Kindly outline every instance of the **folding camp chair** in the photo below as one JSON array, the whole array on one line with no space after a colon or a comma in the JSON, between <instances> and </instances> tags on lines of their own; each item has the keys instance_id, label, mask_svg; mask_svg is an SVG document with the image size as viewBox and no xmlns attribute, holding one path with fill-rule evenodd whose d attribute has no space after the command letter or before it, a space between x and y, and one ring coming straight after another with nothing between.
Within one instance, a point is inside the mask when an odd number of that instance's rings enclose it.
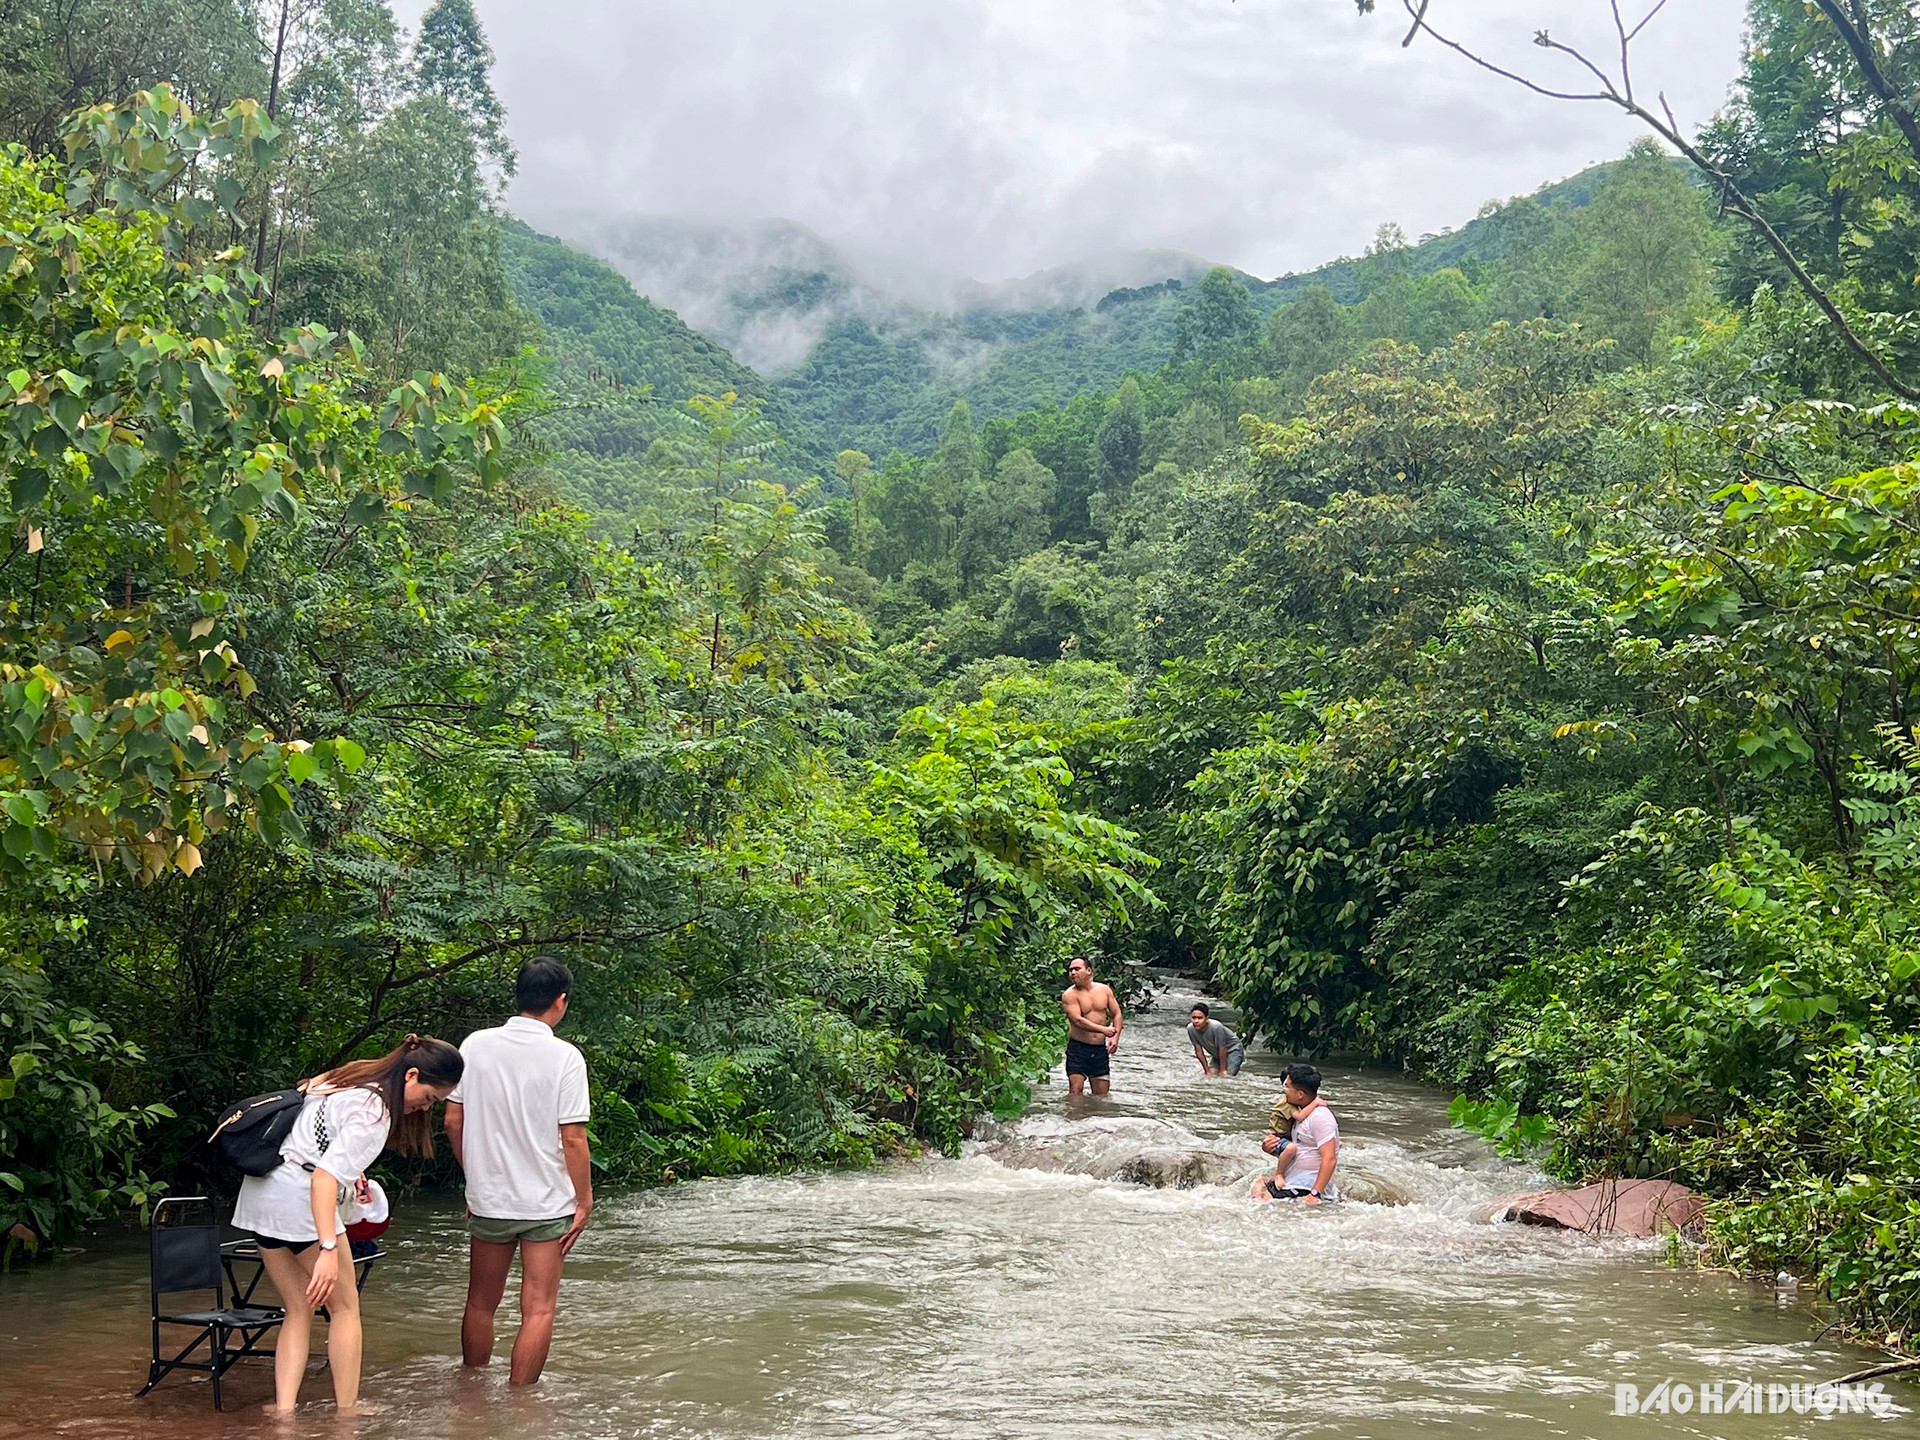
<instances>
[{"instance_id":1,"label":"folding camp chair","mask_svg":"<svg viewBox=\"0 0 1920 1440\"><path fill-rule=\"evenodd\" d=\"M173 1370L182 1368L209 1373L216 1410L221 1408L221 1377L235 1361L259 1352L258 1345L283 1319L278 1309L240 1305L228 1306L216 1207L207 1197L168 1197L155 1204L151 1225L150 1291L152 1346L148 1381L138 1393L144 1396ZM211 1309L162 1313L163 1296L185 1291L212 1291L214 1303ZM190 1328L198 1332L171 1359L162 1354L162 1326ZM192 1358L202 1345L207 1346L204 1359Z\"/></svg>"}]
</instances>

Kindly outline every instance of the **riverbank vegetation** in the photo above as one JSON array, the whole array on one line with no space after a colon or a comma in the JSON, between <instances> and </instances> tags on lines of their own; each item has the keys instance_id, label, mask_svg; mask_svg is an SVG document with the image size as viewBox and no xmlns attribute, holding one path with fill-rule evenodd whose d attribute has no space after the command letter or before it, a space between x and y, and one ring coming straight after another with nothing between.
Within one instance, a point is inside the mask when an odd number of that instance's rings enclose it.
<instances>
[{"instance_id":1,"label":"riverbank vegetation","mask_svg":"<svg viewBox=\"0 0 1920 1440\"><path fill-rule=\"evenodd\" d=\"M377 2L290 13L288 42L209 6L194 44L52 78L48 52L0 100L14 151L0 165L0 452L11 503L0 569L0 854L6 867L0 997L0 1228L59 1238L189 1171L210 1109L414 1029L456 1034L492 1018L520 957L553 948L576 962L607 1172L636 1179L866 1160L914 1143L952 1145L980 1111L1019 1104L1057 1033L1058 961L1071 947L1203 968L1281 1050L1360 1053L1476 1096L1475 1113L1565 1175L1669 1175L1715 1195L1713 1244L1738 1264L1809 1271L1855 1316L1900 1341L1920 1323L1920 1134L1913 1128L1920 891L1920 546L1912 112L1920 43L1903 8L1868 6L1872 68L1824 8L1757 0L1743 83L1695 144L1722 188L1641 142L1576 198L1489 206L1474 257L1433 269L1391 227L1328 288L1299 288L1272 311L1227 270L1182 288L1164 363L1066 403L981 420L956 400L934 445L876 455L772 423L812 414L558 244L507 228L497 189L513 163L470 8L439 0L410 50Z\"/></svg>"},{"instance_id":2,"label":"riverbank vegetation","mask_svg":"<svg viewBox=\"0 0 1920 1440\"><path fill-rule=\"evenodd\" d=\"M0 550L0 864L5 868L0 1018L0 1230L10 1251L62 1238L198 1171L209 1109L415 1030L457 1034L496 1018L519 960L544 949L567 953L582 978L579 1037L594 1059L599 1157L612 1178L865 1160L916 1141L950 1146L980 1112L1020 1101L1053 1024L1048 988L1061 950L1151 905L1150 860L1122 829L1076 807L1056 734L985 703L918 713L861 698L873 638L821 537L817 488L796 487L757 404L728 392L647 415L647 519L620 534L560 501L562 460L615 426L628 398L523 346L539 329L505 285L494 185L511 164L486 76L486 46L465 0L441 0L408 51L382 4L293 7L261 33L204 35L205 54L271 56L272 64L119 95L122 84L176 71L171 49L48 81L100 100L48 136L30 94L9 99L15 134L44 145L0 156L0 461L10 510ZM253 24L242 8L202 7L174 22ZM725 366L686 342L687 363Z\"/></svg>"}]
</instances>

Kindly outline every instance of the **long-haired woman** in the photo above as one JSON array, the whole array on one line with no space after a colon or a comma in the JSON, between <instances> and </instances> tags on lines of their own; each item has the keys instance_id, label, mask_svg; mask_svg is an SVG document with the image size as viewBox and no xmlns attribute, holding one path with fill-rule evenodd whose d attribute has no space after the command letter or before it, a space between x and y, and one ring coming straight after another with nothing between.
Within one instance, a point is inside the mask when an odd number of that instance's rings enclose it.
<instances>
[{"instance_id":1,"label":"long-haired woman","mask_svg":"<svg viewBox=\"0 0 1920 1440\"><path fill-rule=\"evenodd\" d=\"M428 1112L461 1078L464 1059L454 1046L436 1039L411 1036L383 1058L349 1062L302 1083L306 1102L281 1151L282 1163L268 1174L244 1179L232 1223L256 1237L263 1263L286 1311L275 1352L275 1412L290 1412L296 1404L309 1353L313 1312L322 1306L328 1309L328 1358L338 1409L350 1413L358 1402L362 1346L358 1294L341 1212L368 1165L387 1147L404 1154L431 1155L433 1144Z\"/></svg>"}]
</instances>

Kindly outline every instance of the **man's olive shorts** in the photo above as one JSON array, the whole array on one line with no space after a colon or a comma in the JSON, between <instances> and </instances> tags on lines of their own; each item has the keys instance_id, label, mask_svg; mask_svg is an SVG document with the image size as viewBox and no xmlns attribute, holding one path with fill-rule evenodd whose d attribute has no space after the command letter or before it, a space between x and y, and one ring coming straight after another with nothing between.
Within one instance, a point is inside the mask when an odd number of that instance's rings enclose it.
<instances>
[{"instance_id":1,"label":"man's olive shorts","mask_svg":"<svg viewBox=\"0 0 1920 1440\"><path fill-rule=\"evenodd\" d=\"M536 1220L496 1219L473 1215L468 1218L471 1237L484 1242L510 1244L522 1240L537 1242L550 1242L562 1239L572 1226L573 1216L569 1214L563 1217Z\"/></svg>"}]
</instances>

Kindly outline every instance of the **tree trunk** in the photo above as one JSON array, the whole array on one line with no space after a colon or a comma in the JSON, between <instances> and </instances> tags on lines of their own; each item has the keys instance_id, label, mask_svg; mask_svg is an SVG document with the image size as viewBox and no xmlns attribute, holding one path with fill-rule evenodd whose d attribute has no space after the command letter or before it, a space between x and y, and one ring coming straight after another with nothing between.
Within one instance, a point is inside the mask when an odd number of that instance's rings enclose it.
<instances>
[{"instance_id":1,"label":"tree trunk","mask_svg":"<svg viewBox=\"0 0 1920 1440\"><path fill-rule=\"evenodd\" d=\"M285 46L292 0L281 0L266 111L269 120L276 118ZM271 175L265 177L261 200L262 206L255 243L253 266L256 275L265 270L267 241L272 204Z\"/></svg>"}]
</instances>

